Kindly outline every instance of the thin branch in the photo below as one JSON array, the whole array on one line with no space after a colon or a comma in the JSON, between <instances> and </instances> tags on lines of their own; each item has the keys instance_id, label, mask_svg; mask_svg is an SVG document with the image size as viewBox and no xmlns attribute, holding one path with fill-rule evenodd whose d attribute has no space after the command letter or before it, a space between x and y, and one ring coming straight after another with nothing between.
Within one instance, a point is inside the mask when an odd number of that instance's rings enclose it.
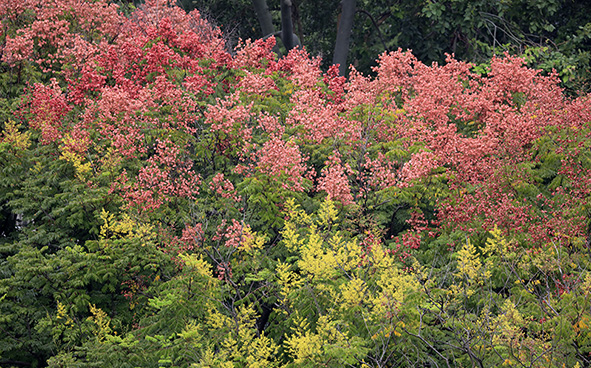
<instances>
[{"instance_id":1,"label":"thin branch","mask_svg":"<svg viewBox=\"0 0 591 368\"><path fill-rule=\"evenodd\" d=\"M384 40L383 35L379 27L379 26L373 17L370 13L362 9L358 9L357 8L356 13L361 13L366 15L371 21L378 33L378 36L383 45L385 51L390 51L387 46Z\"/></svg>"}]
</instances>

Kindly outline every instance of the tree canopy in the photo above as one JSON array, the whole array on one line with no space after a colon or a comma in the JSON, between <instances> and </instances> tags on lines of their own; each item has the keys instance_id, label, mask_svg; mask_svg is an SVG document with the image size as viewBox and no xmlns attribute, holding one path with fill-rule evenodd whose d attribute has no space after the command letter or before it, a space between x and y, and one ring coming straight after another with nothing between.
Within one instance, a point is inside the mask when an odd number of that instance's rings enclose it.
<instances>
[{"instance_id":1,"label":"tree canopy","mask_svg":"<svg viewBox=\"0 0 591 368\"><path fill-rule=\"evenodd\" d=\"M353 69L345 79L334 65L327 69L302 46L277 57L274 38L245 40L230 48L225 35L194 10L188 13L164 0L149 0L137 7L116 5L105 0L29 0L0 2L1 35L0 164L0 366L103 367L303 367L477 366L580 367L591 365L591 207L591 106L588 95L566 93L560 75L530 68L526 59L504 53L474 65L449 55L439 63L425 63L408 50L382 52L370 74Z\"/></svg>"}]
</instances>

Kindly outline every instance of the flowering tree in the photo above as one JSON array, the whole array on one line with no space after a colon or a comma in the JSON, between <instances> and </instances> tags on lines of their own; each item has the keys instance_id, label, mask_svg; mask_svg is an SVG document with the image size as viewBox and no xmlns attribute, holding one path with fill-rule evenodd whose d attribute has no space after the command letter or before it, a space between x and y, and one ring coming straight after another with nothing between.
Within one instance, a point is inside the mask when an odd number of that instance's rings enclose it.
<instances>
[{"instance_id":1,"label":"flowering tree","mask_svg":"<svg viewBox=\"0 0 591 368\"><path fill-rule=\"evenodd\" d=\"M319 61L298 48L278 60L272 51L274 39L245 41L229 53L219 32L194 12L187 14L163 1L149 1L125 17L107 2L23 2L2 9L2 65L8 78L20 77L23 90L8 96L0 144L1 167L0 202L2 209L0 300L3 358L25 364L143 366L161 365L182 366L309 366L468 365L589 363L587 333L588 271L590 169L589 160L590 116L587 98L565 99L554 76L544 77L513 57L492 58L489 70L476 74L471 65L448 57L446 65L423 65L409 51L381 54L373 78L352 70L348 81L333 67L323 73Z\"/></svg>"}]
</instances>

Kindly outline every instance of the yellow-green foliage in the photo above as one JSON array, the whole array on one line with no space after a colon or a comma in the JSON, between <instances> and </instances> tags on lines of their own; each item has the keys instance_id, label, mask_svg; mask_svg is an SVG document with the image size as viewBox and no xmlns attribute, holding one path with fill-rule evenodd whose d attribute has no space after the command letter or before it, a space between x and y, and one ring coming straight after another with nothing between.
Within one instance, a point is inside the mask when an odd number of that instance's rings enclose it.
<instances>
[{"instance_id":1,"label":"yellow-green foliage","mask_svg":"<svg viewBox=\"0 0 591 368\"><path fill-rule=\"evenodd\" d=\"M458 281L449 287L452 295L456 296L462 292L467 298L471 296L475 293L475 289L482 286L485 280L491 276L489 271L484 268L476 249L468 238L465 243L456 254L457 258L457 270L454 274Z\"/></svg>"},{"instance_id":2,"label":"yellow-green foliage","mask_svg":"<svg viewBox=\"0 0 591 368\"><path fill-rule=\"evenodd\" d=\"M275 249L282 257L272 260L265 258L267 236L243 226L241 244L231 249L208 247L203 251L198 249L177 255L182 269L149 299L150 315L144 318L145 336L116 335L110 317L101 309L90 305L90 316L78 322L65 304L58 303L54 334L73 334L78 325L84 325L95 350L118 348L149 352L139 365L152 366L149 357L158 356L157 364L187 367L314 367L447 366L483 366L574 367L578 361L573 345L582 352L591 352L591 277L589 260L552 243L541 250L515 246L515 241L496 228L483 239L462 234L455 250L442 255L441 266L423 264L411 257L403 262L379 241L366 245L346 232L333 202L327 199L315 213L307 213L293 199L285 202L285 222L280 232L282 239ZM141 243L152 240L153 229L125 215L115 216L103 210L100 236L104 244L138 238ZM273 310L262 325L263 305Z\"/></svg>"},{"instance_id":3,"label":"yellow-green foliage","mask_svg":"<svg viewBox=\"0 0 591 368\"><path fill-rule=\"evenodd\" d=\"M23 151L27 149L30 145L30 132L19 132L18 127L15 122L9 120L4 123L4 129L0 138L0 143L6 143L8 147L16 151Z\"/></svg>"},{"instance_id":4,"label":"yellow-green foliage","mask_svg":"<svg viewBox=\"0 0 591 368\"><path fill-rule=\"evenodd\" d=\"M257 313L253 307L245 304L234 308L224 304L224 282L218 278L214 276L211 266L200 255L192 254L181 254L180 257L184 263L185 272L176 279L181 282L181 288L171 292L167 299L153 299L153 305L162 311L181 305L187 307L194 305L202 310L200 318L195 315L189 315L185 320L184 329L176 335L180 338L176 342L189 351L192 358L192 367L218 367L222 368L237 367L277 367L278 345L263 333L258 334L256 328Z\"/></svg>"},{"instance_id":5,"label":"yellow-green foliage","mask_svg":"<svg viewBox=\"0 0 591 368\"><path fill-rule=\"evenodd\" d=\"M108 334L112 331L110 325L110 319L106 313L102 309L98 308L93 304L89 305L91 315L93 316L88 317L88 321L92 322L94 325L94 332L96 337L100 342L104 339L106 334Z\"/></svg>"},{"instance_id":6,"label":"yellow-green foliage","mask_svg":"<svg viewBox=\"0 0 591 368\"><path fill-rule=\"evenodd\" d=\"M242 240L238 248L243 251L250 252L258 249L262 249L266 241L265 237L260 235L255 232L251 230L250 226L246 225L242 229Z\"/></svg>"},{"instance_id":7,"label":"yellow-green foliage","mask_svg":"<svg viewBox=\"0 0 591 368\"><path fill-rule=\"evenodd\" d=\"M71 145L76 143L75 139L70 136L71 135L66 135L63 139L63 144L60 149L61 153L60 159L64 160L71 163L74 167L76 176L79 180L84 181L86 176L91 170L91 162L82 163L86 160L80 154L71 149Z\"/></svg>"},{"instance_id":8,"label":"yellow-green foliage","mask_svg":"<svg viewBox=\"0 0 591 368\"><path fill-rule=\"evenodd\" d=\"M396 328L413 324L412 321L404 322L410 316L405 310L405 298L419 288L417 277L412 271L401 271L398 260L377 243L370 249L365 249L354 239L348 238L338 230L337 210L331 200L326 200L315 216L308 215L290 200L286 205L288 217L283 232L285 246L293 252L297 260L294 264L279 263L277 272L282 312L293 324L284 344L287 352L296 365L309 366L339 366L345 364L360 363L369 351L378 349L387 350L395 349L395 339L402 335Z\"/></svg>"},{"instance_id":9,"label":"yellow-green foliage","mask_svg":"<svg viewBox=\"0 0 591 368\"><path fill-rule=\"evenodd\" d=\"M423 292L423 302L425 306L420 317L423 322L433 319L444 326L465 347L458 349L466 355L465 364L479 362L484 366L570 367L578 364L576 355L569 351L570 344L576 344L581 351L589 351L590 345L588 329L591 277L587 271L590 262L577 252L569 252L562 246L552 243L541 249L518 248L495 227L480 248L472 240L466 239L453 255L456 261L453 267L446 267L444 277L453 276L449 284L438 284L425 280ZM432 347L443 356L448 349ZM423 269L421 274L425 278L433 277ZM428 322L424 328L430 329Z\"/></svg>"},{"instance_id":10,"label":"yellow-green foliage","mask_svg":"<svg viewBox=\"0 0 591 368\"><path fill-rule=\"evenodd\" d=\"M142 223L131 218L130 215L126 214L121 215L121 219L116 219L115 215L108 212L102 209L101 214L101 220L104 222L100 229L100 235L102 239L117 238L140 239L144 241L148 241L155 238L154 226L148 224Z\"/></svg>"}]
</instances>

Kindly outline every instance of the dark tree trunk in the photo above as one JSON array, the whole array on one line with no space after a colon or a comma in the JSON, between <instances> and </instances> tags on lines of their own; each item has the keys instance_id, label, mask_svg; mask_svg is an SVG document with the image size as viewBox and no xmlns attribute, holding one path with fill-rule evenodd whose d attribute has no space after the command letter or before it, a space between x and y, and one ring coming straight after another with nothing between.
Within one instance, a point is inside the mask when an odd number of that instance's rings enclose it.
<instances>
[{"instance_id":1,"label":"dark tree trunk","mask_svg":"<svg viewBox=\"0 0 591 368\"><path fill-rule=\"evenodd\" d=\"M292 5L291 0L281 0L281 19L282 25L281 36L284 46L288 52L295 46L293 34L292 14Z\"/></svg>"},{"instance_id":2,"label":"dark tree trunk","mask_svg":"<svg viewBox=\"0 0 591 368\"><path fill-rule=\"evenodd\" d=\"M342 0L341 7L342 7L341 12L340 21L338 27L333 60L333 64L339 64L339 74L344 76L347 70L347 58L349 50L350 38L353 25L356 8L356 0Z\"/></svg>"},{"instance_id":3,"label":"dark tree trunk","mask_svg":"<svg viewBox=\"0 0 591 368\"><path fill-rule=\"evenodd\" d=\"M266 0L252 0L264 38L271 37L271 36L280 37L286 50L288 51L294 47L301 46L300 40L293 32L292 9L292 5L291 0L281 0L281 8L282 30L276 33L272 22L272 18ZM279 50L276 45L273 49L275 53L279 54Z\"/></svg>"},{"instance_id":4,"label":"dark tree trunk","mask_svg":"<svg viewBox=\"0 0 591 368\"><path fill-rule=\"evenodd\" d=\"M271 14L268 8L266 0L252 0L261 28L264 37L268 37L274 34L275 30L273 24Z\"/></svg>"}]
</instances>

